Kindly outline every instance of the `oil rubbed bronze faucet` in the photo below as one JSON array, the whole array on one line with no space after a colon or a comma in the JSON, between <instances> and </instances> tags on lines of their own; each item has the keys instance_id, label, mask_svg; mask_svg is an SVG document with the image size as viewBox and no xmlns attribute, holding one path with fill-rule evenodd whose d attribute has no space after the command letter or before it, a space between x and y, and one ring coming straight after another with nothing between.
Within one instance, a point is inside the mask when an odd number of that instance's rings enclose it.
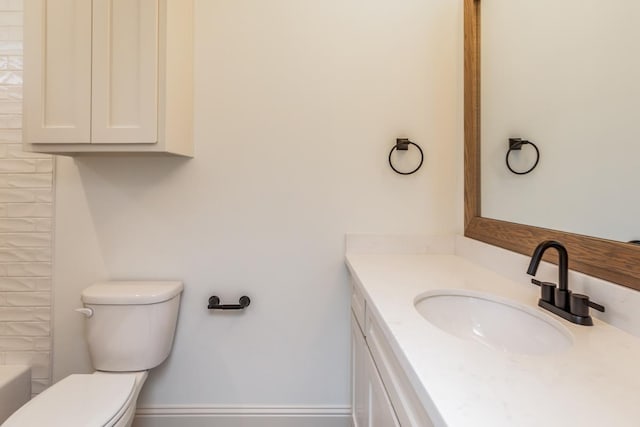
<instances>
[{"instance_id":1,"label":"oil rubbed bronze faucet","mask_svg":"<svg viewBox=\"0 0 640 427\"><path fill-rule=\"evenodd\" d=\"M559 258L558 266L559 268L559 275L558 286L552 283L539 281L534 278L532 283L541 287L541 297L538 303L539 306L576 324L589 326L593 325L593 321L589 313L589 307L593 308L604 313L605 309L603 306L590 301L588 296L581 294L572 293L568 286L568 253L564 245L559 242L552 240L547 240L539 244L534 250L527 274L534 276L536 273L543 256L547 249L552 248L558 252Z\"/></svg>"}]
</instances>

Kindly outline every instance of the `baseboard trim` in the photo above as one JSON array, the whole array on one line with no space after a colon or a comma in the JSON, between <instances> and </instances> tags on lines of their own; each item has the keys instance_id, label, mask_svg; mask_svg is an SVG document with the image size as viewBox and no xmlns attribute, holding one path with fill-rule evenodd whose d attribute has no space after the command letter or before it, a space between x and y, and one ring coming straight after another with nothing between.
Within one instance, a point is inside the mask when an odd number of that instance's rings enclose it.
<instances>
[{"instance_id":1,"label":"baseboard trim","mask_svg":"<svg viewBox=\"0 0 640 427\"><path fill-rule=\"evenodd\" d=\"M197 405L155 405L139 407L136 411L136 416L133 427L171 427L175 426L188 427L212 426L214 421L217 427L316 427L351 427L351 406L261 406Z\"/></svg>"}]
</instances>

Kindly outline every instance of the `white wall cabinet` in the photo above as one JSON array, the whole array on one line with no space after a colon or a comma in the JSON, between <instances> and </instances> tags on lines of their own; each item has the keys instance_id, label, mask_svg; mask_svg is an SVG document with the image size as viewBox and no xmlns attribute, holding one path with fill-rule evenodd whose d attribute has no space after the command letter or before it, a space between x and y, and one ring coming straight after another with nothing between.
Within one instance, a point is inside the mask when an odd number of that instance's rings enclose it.
<instances>
[{"instance_id":1,"label":"white wall cabinet","mask_svg":"<svg viewBox=\"0 0 640 427\"><path fill-rule=\"evenodd\" d=\"M433 427L433 423L419 399L408 378L394 354L379 325L368 309L366 300L356 284L352 285L352 367L352 419L354 427Z\"/></svg>"},{"instance_id":2,"label":"white wall cabinet","mask_svg":"<svg viewBox=\"0 0 640 427\"><path fill-rule=\"evenodd\" d=\"M193 96L193 0L29 0L24 4L25 27L24 122L24 150L59 154L149 152L191 156L193 152L192 124Z\"/></svg>"}]
</instances>

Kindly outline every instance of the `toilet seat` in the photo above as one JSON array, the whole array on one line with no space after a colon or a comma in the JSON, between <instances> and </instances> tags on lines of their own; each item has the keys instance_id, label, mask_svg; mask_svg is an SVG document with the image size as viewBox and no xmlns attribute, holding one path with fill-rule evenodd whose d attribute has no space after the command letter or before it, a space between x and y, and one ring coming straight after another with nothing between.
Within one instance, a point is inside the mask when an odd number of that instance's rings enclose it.
<instances>
[{"instance_id":1,"label":"toilet seat","mask_svg":"<svg viewBox=\"0 0 640 427\"><path fill-rule=\"evenodd\" d=\"M26 404L10 417L2 427L48 426L73 427L111 427L119 420L126 411L135 393L137 373L120 373L114 374L97 372L89 375L70 375L45 391Z\"/></svg>"}]
</instances>

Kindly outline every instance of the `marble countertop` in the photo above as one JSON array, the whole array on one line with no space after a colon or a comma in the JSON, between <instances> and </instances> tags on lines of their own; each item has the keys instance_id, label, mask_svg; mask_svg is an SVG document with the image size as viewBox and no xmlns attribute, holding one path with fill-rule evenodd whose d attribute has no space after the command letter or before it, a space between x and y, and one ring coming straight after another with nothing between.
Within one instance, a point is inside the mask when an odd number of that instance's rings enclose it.
<instances>
[{"instance_id":1,"label":"marble countertop","mask_svg":"<svg viewBox=\"0 0 640 427\"><path fill-rule=\"evenodd\" d=\"M347 264L357 284L367 299L367 309L380 324L393 350L406 371L418 395L437 425L451 427L496 426L640 426L640 339L596 319L592 327L574 325L536 306L540 289L527 283L517 283L458 256L423 254L413 255L347 254ZM438 289L466 289L506 298L535 309L561 323L572 334L573 344L568 350L547 355L532 356L505 352L450 335L427 322L413 306L415 298L421 294Z\"/></svg>"}]
</instances>

